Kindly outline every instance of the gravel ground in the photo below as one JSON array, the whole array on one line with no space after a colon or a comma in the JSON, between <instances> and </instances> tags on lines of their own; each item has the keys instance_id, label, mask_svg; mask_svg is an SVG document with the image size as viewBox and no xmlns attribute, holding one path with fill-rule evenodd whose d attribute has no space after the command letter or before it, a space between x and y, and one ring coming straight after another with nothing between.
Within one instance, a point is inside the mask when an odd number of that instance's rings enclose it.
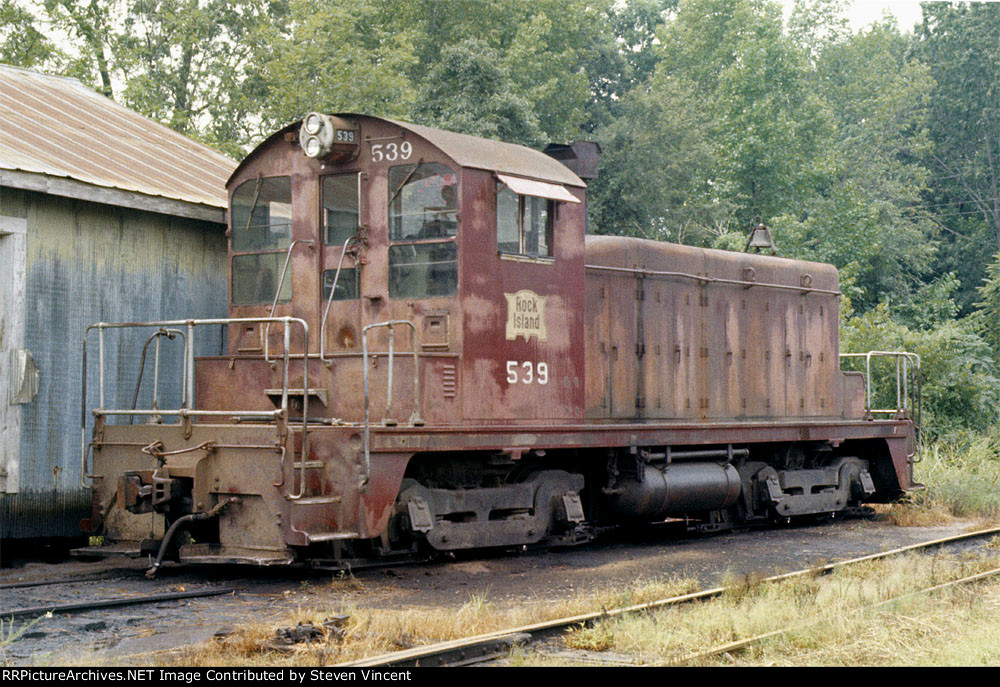
<instances>
[{"instance_id":1,"label":"gravel ground","mask_svg":"<svg viewBox=\"0 0 1000 687\"><path fill-rule=\"evenodd\" d=\"M116 579L51 586L0 590L0 609L7 610L51 603L222 587L241 588L235 595L145 605L40 619L15 641L0 640L0 664L79 665L127 660L131 657L201 642L249 619L287 626L289 614L298 609L317 608L332 612L361 607L400 608L423 606L458 608L475 595L503 608L571 597L590 591L678 576L697 578L703 586L717 586L726 575L771 574L877 552L977 528L972 521L956 521L934 527L898 527L874 520L851 520L831 525L806 526L688 538L671 529L650 530L627 538L618 537L570 550L459 558L445 562L360 571L351 578L300 571L249 571L244 568L211 569L167 566L153 583L141 576L147 561L108 560L95 563L72 561L55 564L30 563L0 570L0 584L103 573L116 575ZM4 620L3 637L9 637L9 624Z\"/></svg>"}]
</instances>

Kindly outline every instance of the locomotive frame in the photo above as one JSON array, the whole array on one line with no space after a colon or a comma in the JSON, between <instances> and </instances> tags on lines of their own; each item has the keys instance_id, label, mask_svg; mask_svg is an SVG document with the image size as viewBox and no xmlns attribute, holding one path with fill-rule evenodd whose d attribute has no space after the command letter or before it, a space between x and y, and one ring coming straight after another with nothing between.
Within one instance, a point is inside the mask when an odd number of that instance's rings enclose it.
<instances>
[{"instance_id":1,"label":"locomotive frame","mask_svg":"<svg viewBox=\"0 0 1000 687\"><path fill-rule=\"evenodd\" d=\"M587 187L571 166L527 148L375 117L315 113L271 136L244 160L230 178L229 318L92 325L84 339L83 482L93 489L93 512L82 528L125 550L157 552L155 570L168 553L192 563L345 564L354 559L433 551L580 543L601 527L683 517L703 531L739 524L850 511L866 502L889 501L912 488L919 416L919 359L908 353L887 353L896 360L897 407L872 409L871 374L840 371L837 271L829 265L616 237L585 236ZM159 409L156 364L150 408L104 408L105 337L139 330L159 353L163 339L182 337L184 366L177 407ZM93 331L98 339L99 397L89 442L86 347ZM195 357L196 338L205 327L225 328L226 355Z\"/></svg>"}]
</instances>

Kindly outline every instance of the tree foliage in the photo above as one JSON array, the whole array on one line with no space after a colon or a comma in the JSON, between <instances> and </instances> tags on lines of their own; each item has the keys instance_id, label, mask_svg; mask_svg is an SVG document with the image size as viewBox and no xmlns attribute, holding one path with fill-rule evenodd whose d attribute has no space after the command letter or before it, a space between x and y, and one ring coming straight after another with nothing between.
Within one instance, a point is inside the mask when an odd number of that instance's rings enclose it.
<instances>
[{"instance_id":1,"label":"tree foliage","mask_svg":"<svg viewBox=\"0 0 1000 687\"><path fill-rule=\"evenodd\" d=\"M444 49L419 90L413 112L420 121L445 129L491 138L537 146L545 139L538 117L527 98L518 95L509 71L494 50L475 38L469 38Z\"/></svg>"},{"instance_id":2,"label":"tree foliage","mask_svg":"<svg viewBox=\"0 0 1000 687\"><path fill-rule=\"evenodd\" d=\"M919 206L928 175L920 157L930 146L927 128L928 102L933 85L925 66L908 58L907 41L891 24L884 23L821 47L811 81L822 93L833 123L833 134L829 137L815 177L817 182L800 195L801 206L774 219L775 229L785 238L788 251L797 257L819 259L837 264L852 281L854 306L867 310L883 298L904 299L928 273L934 256L933 231L929 214Z\"/></svg>"},{"instance_id":3,"label":"tree foliage","mask_svg":"<svg viewBox=\"0 0 1000 687\"><path fill-rule=\"evenodd\" d=\"M964 313L972 310L976 297L975 289L982 280L990 256L1000 248L1000 4L991 2L966 3L923 3L923 20L916 29L914 52L928 67L935 83L932 99L933 113L929 124L934 145L925 157L933 175L925 201L934 211L942 245L938 270L957 272L962 282L958 297Z\"/></svg>"},{"instance_id":4,"label":"tree foliage","mask_svg":"<svg viewBox=\"0 0 1000 687\"><path fill-rule=\"evenodd\" d=\"M975 320L983 337L992 347L995 360L1000 366L1000 253L997 253L986 270L986 276L982 285L976 289L981 299L976 305Z\"/></svg>"},{"instance_id":5,"label":"tree foliage","mask_svg":"<svg viewBox=\"0 0 1000 687\"><path fill-rule=\"evenodd\" d=\"M942 177L948 177L953 195L964 196L965 205L979 211L992 227L1000 250L1000 6L996 3L975 2L971 3L925 3L924 19L919 32L919 53L926 59L936 83L932 124L936 146L932 156Z\"/></svg>"},{"instance_id":6,"label":"tree foliage","mask_svg":"<svg viewBox=\"0 0 1000 687\"><path fill-rule=\"evenodd\" d=\"M14 0L0 0L0 62L29 69L40 67L55 60L60 54L54 44L39 30L37 17L26 9L17 5Z\"/></svg>"},{"instance_id":7,"label":"tree foliage","mask_svg":"<svg viewBox=\"0 0 1000 687\"><path fill-rule=\"evenodd\" d=\"M930 330L912 329L896 320L887 304L883 303L872 310L848 320L842 328L842 349L858 351L879 350L906 350L920 355L922 367L923 428L931 436L945 436L965 429L986 430L1000 422L1000 381L990 349L968 320L948 320ZM895 405L894 363L892 370L884 369L880 379L874 379L879 396L874 399L888 407Z\"/></svg>"},{"instance_id":8,"label":"tree foliage","mask_svg":"<svg viewBox=\"0 0 1000 687\"><path fill-rule=\"evenodd\" d=\"M661 240L704 243L711 231L726 226L733 207L727 200L714 194L711 179L715 152L702 127L704 119L698 102L680 80L659 74L651 88L632 91L620 106L621 116L601 131L602 154L598 178L591 183L589 195L593 229L596 233L623 234Z\"/></svg>"}]
</instances>

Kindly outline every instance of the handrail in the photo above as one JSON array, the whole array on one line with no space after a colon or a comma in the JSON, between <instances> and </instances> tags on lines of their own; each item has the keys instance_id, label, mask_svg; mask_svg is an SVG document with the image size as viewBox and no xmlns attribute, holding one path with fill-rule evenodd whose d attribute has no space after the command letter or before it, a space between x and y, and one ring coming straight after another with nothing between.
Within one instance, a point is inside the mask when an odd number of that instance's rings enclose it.
<instances>
[{"instance_id":1,"label":"handrail","mask_svg":"<svg viewBox=\"0 0 1000 687\"><path fill-rule=\"evenodd\" d=\"M327 361L325 355L326 325L328 316L334 297L344 259L347 252L348 246L352 241L358 241L360 244L360 237L356 234L345 240L340 256L334 279L321 322L320 337L320 358L324 364L328 366L332 365L332 361Z\"/></svg>"},{"instance_id":2,"label":"handrail","mask_svg":"<svg viewBox=\"0 0 1000 687\"><path fill-rule=\"evenodd\" d=\"M394 325L405 325L412 328L414 380L414 404L409 422L411 426L423 425L419 377L417 329L414 323L408 320L390 320L367 325L362 330L362 357L365 419L364 428L364 443L365 473L359 487L361 491L366 491L370 478L370 395L368 365L367 334L369 330L381 327L388 327L390 336L389 347L387 405L383 425L388 426L396 425L397 421L392 417L392 401L394 342Z\"/></svg>"},{"instance_id":3,"label":"handrail","mask_svg":"<svg viewBox=\"0 0 1000 687\"><path fill-rule=\"evenodd\" d=\"M866 353L841 353L840 358L865 358L866 398L866 412L871 413L895 413L908 408L906 402L909 397L908 379L915 372L918 383L921 364L919 354L902 351L870 351ZM897 409L872 409L872 394L873 384L871 378L871 361L873 357L895 357L897 367L896 379L897 393ZM913 370L908 369L911 365Z\"/></svg>"},{"instance_id":4,"label":"handrail","mask_svg":"<svg viewBox=\"0 0 1000 687\"><path fill-rule=\"evenodd\" d=\"M184 341L185 337L183 332L177 329L169 329L161 328L148 338L143 349L137 381L132 404L132 410L136 408L143 375L147 352L150 343L155 339L153 382L153 392L152 409L158 409L158 380L160 357L160 337L166 336L170 341L179 335ZM185 371L182 367L182 378L186 379ZM187 361L186 355L182 364L186 365ZM134 422L134 416L130 420L130 424ZM182 387L182 397L185 395Z\"/></svg>"},{"instance_id":5,"label":"handrail","mask_svg":"<svg viewBox=\"0 0 1000 687\"><path fill-rule=\"evenodd\" d=\"M88 326L85 331L82 344L81 451L82 482L84 487L93 488L86 480L93 477L86 470L88 447L86 436L87 410L87 350L88 338L92 330L98 330L99 357L99 407L91 411L94 417L123 416L175 415L184 420L200 416L210 417L235 416L287 419L289 388L289 367L292 356L290 352L290 327L294 324L301 326L304 334L304 350L308 352L309 330L307 322L299 317L274 317L221 318L115 323L99 322ZM250 410L207 410L195 408L194 363L194 327L202 325L225 325L262 322L283 324L284 330L284 349L281 406L274 411ZM186 326L181 407L176 409L154 409L150 410L105 408L105 387L104 334L107 329L151 327L165 328ZM307 425L308 417L308 354L303 354L302 454L307 457L309 448ZM294 500L303 497L305 482L305 458L303 464L298 494L285 493L286 498Z\"/></svg>"},{"instance_id":6,"label":"handrail","mask_svg":"<svg viewBox=\"0 0 1000 687\"><path fill-rule=\"evenodd\" d=\"M905 411L912 411L915 430L915 452L909 456L914 463L920 462L921 448L921 428L922 406L921 381L921 360L919 354L903 351L879 351L875 350L865 353L841 353L840 358L865 358L864 376L866 391L865 413L869 420L875 414L889 414L896 415ZM872 409L872 402L874 383L871 372L872 358L896 358L896 409ZM914 387L909 386L912 378Z\"/></svg>"},{"instance_id":7,"label":"handrail","mask_svg":"<svg viewBox=\"0 0 1000 687\"><path fill-rule=\"evenodd\" d=\"M308 239L296 239L291 242L286 253L286 257L272 304L269 311L273 318L287 271L289 265L292 252L296 244L303 243L308 245L315 250L315 241ZM270 364L269 353L267 344L268 340L270 323L268 322L265 326L263 333L263 338L265 343L264 348L265 361ZM307 346L306 351L309 351Z\"/></svg>"},{"instance_id":8,"label":"handrail","mask_svg":"<svg viewBox=\"0 0 1000 687\"><path fill-rule=\"evenodd\" d=\"M707 284L714 283L740 285L747 289L755 286L803 292L804 294L813 293L841 296L842 291L816 288L811 286L812 280L811 275L803 274L803 283L798 286L761 282L752 279L744 280L735 280L681 272L597 265L586 264L585 269L601 271L618 272L640 276L663 277L677 277L695 280ZM748 268L752 276L753 272L752 268Z\"/></svg>"}]
</instances>

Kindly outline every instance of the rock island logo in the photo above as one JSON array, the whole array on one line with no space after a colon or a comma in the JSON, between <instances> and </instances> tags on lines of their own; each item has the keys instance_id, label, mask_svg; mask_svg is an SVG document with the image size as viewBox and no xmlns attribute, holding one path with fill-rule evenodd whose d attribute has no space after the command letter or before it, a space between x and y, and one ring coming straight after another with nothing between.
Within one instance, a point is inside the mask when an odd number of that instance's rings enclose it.
<instances>
[{"instance_id":1,"label":"rock island logo","mask_svg":"<svg viewBox=\"0 0 1000 687\"><path fill-rule=\"evenodd\" d=\"M506 340L513 340L522 335L527 342L533 336L537 337L539 341L545 341L547 337L545 319L545 308L547 297L543 297L529 290L521 290L512 294L504 294L507 302Z\"/></svg>"}]
</instances>

